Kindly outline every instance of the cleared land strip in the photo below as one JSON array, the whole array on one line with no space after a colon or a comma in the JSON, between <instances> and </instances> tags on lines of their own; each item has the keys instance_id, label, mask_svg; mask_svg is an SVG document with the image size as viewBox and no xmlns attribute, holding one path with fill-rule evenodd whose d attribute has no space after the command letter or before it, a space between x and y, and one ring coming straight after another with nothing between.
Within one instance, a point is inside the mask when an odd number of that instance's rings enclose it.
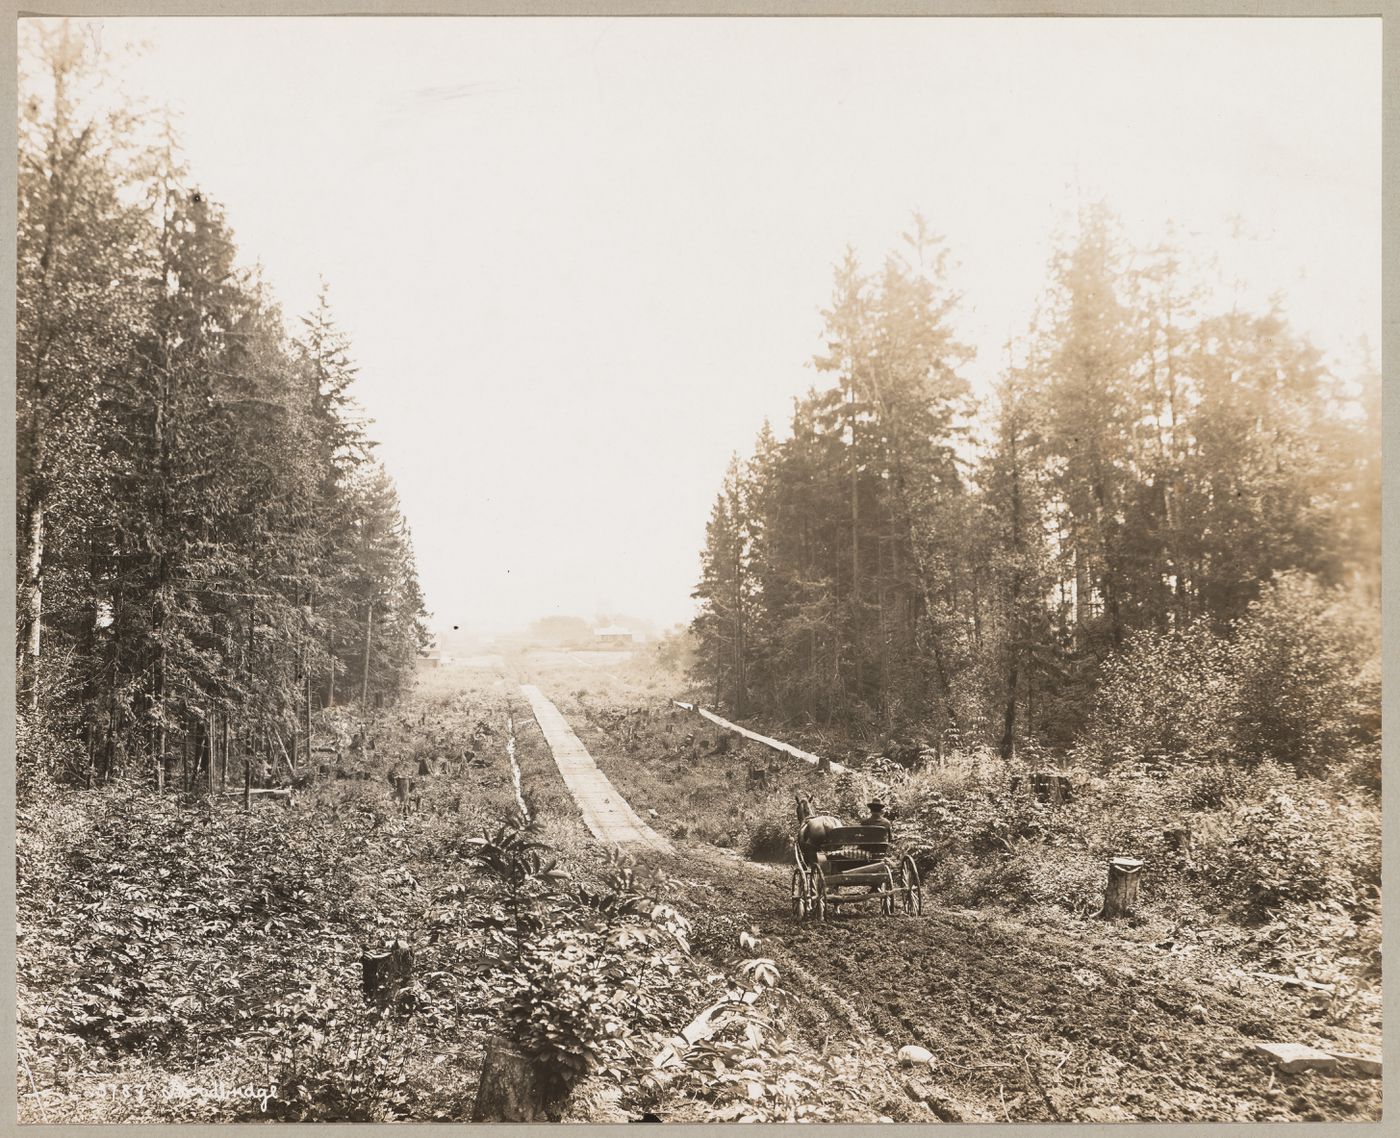
<instances>
[{"instance_id":1,"label":"cleared land strip","mask_svg":"<svg viewBox=\"0 0 1400 1138\"><path fill-rule=\"evenodd\" d=\"M780 741L757 733L726 720L699 706L676 700L672 700L676 705L686 710L694 711L716 725L813 765L820 766L823 761L821 757ZM850 768L836 762L827 760L827 765L832 772L839 773L847 772Z\"/></svg>"},{"instance_id":2,"label":"cleared land strip","mask_svg":"<svg viewBox=\"0 0 1400 1138\"><path fill-rule=\"evenodd\" d=\"M579 808L586 826L597 840L618 844L640 843L665 852L672 852L672 846L643 822L600 770L587 750L555 706L534 684L523 684L520 690L530 702L534 715L549 746L562 778Z\"/></svg>"}]
</instances>

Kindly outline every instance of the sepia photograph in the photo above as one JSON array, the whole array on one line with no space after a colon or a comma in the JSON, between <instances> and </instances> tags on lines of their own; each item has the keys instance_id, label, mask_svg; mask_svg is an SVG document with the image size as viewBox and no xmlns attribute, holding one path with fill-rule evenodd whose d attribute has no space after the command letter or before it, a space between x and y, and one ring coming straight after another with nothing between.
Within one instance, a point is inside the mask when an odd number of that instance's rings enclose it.
<instances>
[{"instance_id":1,"label":"sepia photograph","mask_svg":"<svg viewBox=\"0 0 1400 1138\"><path fill-rule=\"evenodd\" d=\"M18 17L15 263L15 1094L19 1124L494 1123L1379 1123L1382 1114L1381 657L1382 20L1378 17L233 16Z\"/></svg>"}]
</instances>

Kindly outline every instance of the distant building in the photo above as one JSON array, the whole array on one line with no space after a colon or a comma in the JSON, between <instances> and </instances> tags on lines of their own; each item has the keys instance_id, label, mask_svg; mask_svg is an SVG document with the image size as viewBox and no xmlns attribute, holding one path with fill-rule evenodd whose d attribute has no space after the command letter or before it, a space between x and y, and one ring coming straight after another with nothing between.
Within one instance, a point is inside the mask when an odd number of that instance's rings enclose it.
<instances>
[{"instance_id":1,"label":"distant building","mask_svg":"<svg viewBox=\"0 0 1400 1138\"><path fill-rule=\"evenodd\" d=\"M635 638L631 630L620 626L612 625L598 628L594 630L594 637L599 644L608 645L629 645L633 643Z\"/></svg>"},{"instance_id":2,"label":"distant building","mask_svg":"<svg viewBox=\"0 0 1400 1138\"><path fill-rule=\"evenodd\" d=\"M426 669L433 669L445 666L450 663L452 658L438 649L434 648L422 653L419 660L420 666Z\"/></svg>"}]
</instances>

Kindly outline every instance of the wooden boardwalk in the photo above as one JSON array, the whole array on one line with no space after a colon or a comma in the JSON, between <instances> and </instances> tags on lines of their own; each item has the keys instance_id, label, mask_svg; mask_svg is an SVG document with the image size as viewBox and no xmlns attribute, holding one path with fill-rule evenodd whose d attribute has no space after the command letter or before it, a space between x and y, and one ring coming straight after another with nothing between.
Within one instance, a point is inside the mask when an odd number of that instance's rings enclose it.
<instances>
[{"instance_id":1,"label":"wooden boardwalk","mask_svg":"<svg viewBox=\"0 0 1400 1138\"><path fill-rule=\"evenodd\" d=\"M663 852L673 852L671 844L645 824L597 766L592 757L557 708L536 685L524 684L521 688L547 741L563 780L579 808L586 826L597 840L620 845L642 844Z\"/></svg>"}]
</instances>

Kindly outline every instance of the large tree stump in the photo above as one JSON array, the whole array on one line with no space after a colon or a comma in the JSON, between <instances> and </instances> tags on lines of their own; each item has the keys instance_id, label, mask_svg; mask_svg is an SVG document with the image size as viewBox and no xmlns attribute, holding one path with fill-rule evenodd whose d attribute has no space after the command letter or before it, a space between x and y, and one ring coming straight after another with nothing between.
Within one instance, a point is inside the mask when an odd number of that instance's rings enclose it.
<instances>
[{"instance_id":1,"label":"large tree stump","mask_svg":"<svg viewBox=\"0 0 1400 1138\"><path fill-rule=\"evenodd\" d=\"M362 989L366 1000L382 1008L389 1007L411 980L414 954L410 945L401 938L389 943L386 951L379 953L363 952L361 957L362 977Z\"/></svg>"},{"instance_id":2,"label":"large tree stump","mask_svg":"<svg viewBox=\"0 0 1400 1138\"><path fill-rule=\"evenodd\" d=\"M475 1122L529 1122L538 1120L543 1114L543 1095L535 1069L528 1059L511 1049L503 1041L493 1041L488 1045L471 1120Z\"/></svg>"},{"instance_id":3,"label":"large tree stump","mask_svg":"<svg viewBox=\"0 0 1400 1138\"><path fill-rule=\"evenodd\" d=\"M1137 902L1139 881L1144 863L1140 860L1122 857L1109 859L1108 880L1103 908L1100 915L1106 918L1132 914Z\"/></svg>"}]
</instances>

